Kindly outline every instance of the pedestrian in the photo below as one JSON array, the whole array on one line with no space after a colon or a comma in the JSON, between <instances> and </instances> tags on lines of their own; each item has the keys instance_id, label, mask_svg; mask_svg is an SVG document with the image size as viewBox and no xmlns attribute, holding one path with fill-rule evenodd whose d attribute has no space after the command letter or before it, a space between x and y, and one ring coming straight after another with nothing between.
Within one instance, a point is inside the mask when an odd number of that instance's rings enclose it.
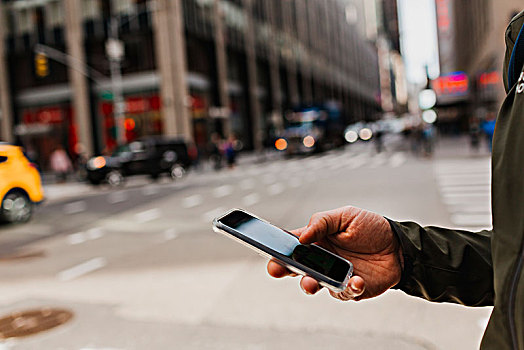
<instances>
[{"instance_id":1,"label":"pedestrian","mask_svg":"<svg viewBox=\"0 0 524 350\"><path fill-rule=\"evenodd\" d=\"M55 149L50 156L50 166L52 170L56 176L59 182L63 182L67 179L67 175L73 170L72 162L64 149L61 145L57 145Z\"/></svg>"},{"instance_id":2,"label":"pedestrian","mask_svg":"<svg viewBox=\"0 0 524 350\"><path fill-rule=\"evenodd\" d=\"M236 163L236 146L237 142L236 138L234 134L231 134L228 138L224 145L224 151L226 158L228 166L230 169L234 168L234 167Z\"/></svg>"},{"instance_id":3,"label":"pedestrian","mask_svg":"<svg viewBox=\"0 0 524 350\"><path fill-rule=\"evenodd\" d=\"M435 136L435 131L433 125L433 124L428 123L424 123L422 127L421 136L424 154L427 157L431 157L433 153L434 140Z\"/></svg>"},{"instance_id":4,"label":"pedestrian","mask_svg":"<svg viewBox=\"0 0 524 350\"><path fill-rule=\"evenodd\" d=\"M470 125L469 129L470 141L471 148L474 152L478 152L479 151L480 141L480 128L479 123L477 118L473 117L471 118L470 119Z\"/></svg>"},{"instance_id":5,"label":"pedestrian","mask_svg":"<svg viewBox=\"0 0 524 350\"><path fill-rule=\"evenodd\" d=\"M493 144L492 169L492 202L493 230L478 232L459 231L435 227L423 227L413 222L395 222L375 213L352 207L346 207L313 215L307 226L294 231L303 244L317 243L354 263L354 272L347 289L340 293L331 292L332 297L342 300L362 300L378 296L391 288L399 289L411 295L437 302L449 302L472 306L494 305L493 311L481 345L481 349L506 350L524 350L524 177L522 173L524 166L524 69L524 10L512 20L506 33L507 52L504 73L504 79L507 95L504 106L501 110ZM314 294L319 291L320 285L310 277L303 277L300 284L305 293ZM272 260L268 265L268 272L275 277L283 277L293 273Z\"/></svg>"},{"instance_id":6,"label":"pedestrian","mask_svg":"<svg viewBox=\"0 0 524 350\"><path fill-rule=\"evenodd\" d=\"M211 141L209 147L209 149L210 159L213 165L213 169L217 171L221 169L222 165L222 140L219 134L214 132L211 136Z\"/></svg>"},{"instance_id":7,"label":"pedestrian","mask_svg":"<svg viewBox=\"0 0 524 350\"><path fill-rule=\"evenodd\" d=\"M377 153L381 153L383 149L383 136L384 132L380 129L376 131L374 135L374 141L376 152Z\"/></svg>"},{"instance_id":8,"label":"pedestrian","mask_svg":"<svg viewBox=\"0 0 524 350\"><path fill-rule=\"evenodd\" d=\"M482 129L486 137L487 142L488 146L488 149L491 153L492 149L493 137L495 131L496 119L495 115L491 112L486 118L486 120L482 122Z\"/></svg>"}]
</instances>

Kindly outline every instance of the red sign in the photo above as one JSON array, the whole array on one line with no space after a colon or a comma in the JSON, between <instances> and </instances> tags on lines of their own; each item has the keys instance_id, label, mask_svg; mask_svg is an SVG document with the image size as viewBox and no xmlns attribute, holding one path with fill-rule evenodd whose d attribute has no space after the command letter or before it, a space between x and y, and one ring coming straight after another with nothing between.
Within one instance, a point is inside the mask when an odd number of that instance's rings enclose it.
<instances>
[{"instance_id":1,"label":"red sign","mask_svg":"<svg viewBox=\"0 0 524 350\"><path fill-rule=\"evenodd\" d=\"M61 124L64 120L64 114L62 108L58 107L48 107L35 110L25 110L22 119L25 124L32 124L36 123L45 124Z\"/></svg>"},{"instance_id":2,"label":"red sign","mask_svg":"<svg viewBox=\"0 0 524 350\"><path fill-rule=\"evenodd\" d=\"M37 119L40 123L47 124L54 124L61 123L63 120L63 114L61 109L57 107L53 108L44 108L37 112Z\"/></svg>"},{"instance_id":3,"label":"red sign","mask_svg":"<svg viewBox=\"0 0 524 350\"><path fill-rule=\"evenodd\" d=\"M449 0L436 0L437 12L437 21L438 27L440 31L446 32L449 30L450 26L450 21Z\"/></svg>"},{"instance_id":4,"label":"red sign","mask_svg":"<svg viewBox=\"0 0 524 350\"><path fill-rule=\"evenodd\" d=\"M149 103L151 110L155 110L156 111L160 110L161 106L161 100L159 96L157 95L151 96Z\"/></svg>"},{"instance_id":5,"label":"red sign","mask_svg":"<svg viewBox=\"0 0 524 350\"><path fill-rule=\"evenodd\" d=\"M468 94L469 84L469 80L466 74L462 72L457 72L448 75L442 76L432 81L432 87L438 96L462 96Z\"/></svg>"},{"instance_id":6,"label":"red sign","mask_svg":"<svg viewBox=\"0 0 524 350\"><path fill-rule=\"evenodd\" d=\"M501 80L500 73L498 72L485 72L480 75L479 80L479 85L482 87L486 87L492 85L497 85L501 84Z\"/></svg>"},{"instance_id":7,"label":"red sign","mask_svg":"<svg viewBox=\"0 0 524 350\"><path fill-rule=\"evenodd\" d=\"M126 112L132 114L136 114L143 113L149 110L149 100L145 98L139 97L134 97L126 99Z\"/></svg>"}]
</instances>

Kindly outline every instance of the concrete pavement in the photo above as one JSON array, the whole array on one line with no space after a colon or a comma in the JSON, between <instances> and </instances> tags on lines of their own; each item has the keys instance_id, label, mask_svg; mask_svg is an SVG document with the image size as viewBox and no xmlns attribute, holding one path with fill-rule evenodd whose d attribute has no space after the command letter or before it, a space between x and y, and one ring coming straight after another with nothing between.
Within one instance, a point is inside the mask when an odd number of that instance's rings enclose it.
<instances>
[{"instance_id":1,"label":"concrete pavement","mask_svg":"<svg viewBox=\"0 0 524 350\"><path fill-rule=\"evenodd\" d=\"M308 349L357 347L363 349L477 349L490 308L469 308L448 304L433 304L392 291L372 301L343 303L331 299L325 291L314 297L304 295L299 288L297 279L273 280L265 273L265 261L249 250L211 231L209 220L221 210L242 206L285 228L294 228L305 224L313 212L349 204L361 206L395 219L411 219L427 224L454 226L450 210L438 179L440 162L456 161L454 154L433 159L412 157L409 153L393 151L377 156L370 145L359 149L351 149L303 159L279 160L269 163L243 165L232 171L196 174L181 184L158 184L92 195L83 211L67 213L59 202L50 207L48 222L39 215L25 230L35 227L53 229L53 220L70 221L63 233L27 245L25 249L42 254L38 257L0 262L0 314L42 305L66 307L75 313L73 321L63 326L31 337L5 342L4 347L15 349L273 349L296 347ZM478 168L477 161L489 165L489 158L460 158L462 166L483 172L485 167ZM129 197L123 202L110 203L115 193L129 193Z\"/></svg>"}]
</instances>

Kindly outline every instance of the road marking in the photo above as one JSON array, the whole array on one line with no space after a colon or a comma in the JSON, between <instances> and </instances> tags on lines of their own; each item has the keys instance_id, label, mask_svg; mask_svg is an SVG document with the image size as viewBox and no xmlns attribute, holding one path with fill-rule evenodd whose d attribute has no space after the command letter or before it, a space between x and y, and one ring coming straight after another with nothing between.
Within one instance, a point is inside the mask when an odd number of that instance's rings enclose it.
<instances>
[{"instance_id":1,"label":"road marking","mask_svg":"<svg viewBox=\"0 0 524 350\"><path fill-rule=\"evenodd\" d=\"M159 209L158 208L155 208L148 210L135 214L135 216L136 220L140 223L144 223L152 221L160 217L161 213Z\"/></svg>"},{"instance_id":2,"label":"road marking","mask_svg":"<svg viewBox=\"0 0 524 350\"><path fill-rule=\"evenodd\" d=\"M104 233L101 228L95 227L97 228L92 228L88 230L85 232L80 232L68 235L67 240L68 238L68 243L71 245L75 245L84 243L90 240L95 240L100 238L104 236Z\"/></svg>"},{"instance_id":3,"label":"road marking","mask_svg":"<svg viewBox=\"0 0 524 350\"><path fill-rule=\"evenodd\" d=\"M258 193L253 193L248 195L243 198L242 202L244 206L250 206L255 204L259 202L260 200L260 195L256 194Z\"/></svg>"},{"instance_id":4,"label":"road marking","mask_svg":"<svg viewBox=\"0 0 524 350\"><path fill-rule=\"evenodd\" d=\"M187 209L195 207L199 205L203 202L203 199L201 195L194 195L183 199L182 202L182 207Z\"/></svg>"},{"instance_id":5,"label":"road marking","mask_svg":"<svg viewBox=\"0 0 524 350\"><path fill-rule=\"evenodd\" d=\"M407 157L402 153L401 152L397 152L392 156L391 157L389 161L389 165L394 168L400 167L402 165L407 161Z\"/></svg>"},{"instance_id":6,"label":"road marking","mask_svg":"<svg viewBox=\"0 0 524 350\"><path fill-rule=\"evenodd\" d=\"M386 156L382 153L377 155L376 155L371 161L369 165L370 168L376 168L385 164L387 160Z\"/></svg>"},{"instance_id":7,"label":"road marking","mask_svg":"<svg viewBox=\"0 0 524 350\"><path fill-rule=\"evenodd\" d=\"M491 170L489 165L484 167L475 167L473 168L463 164L458 164L453 167L455 168L445 169L437 167L436 172L437 175L458 175L456 176L465 175L486 174L490 174Z\"/></svg>"},{"instance_id":8,"label":"road marking","mask_svg":"<svg viewBox=\"0 0 524 350\"><path fill-rule=\"evenodd\" d=\"M467 205L476 205L480 203L490 203L490 197L491 196L487 195L484 197L476 197L470 198L466 197L450 198L443 198L443 202L448 206Z\"/></svg>"},{"instance_id":9,"label":"road marking","mask_svg":"<svg viewBox=\"0 0 524 350\"><path fill-rule=\"evenodd\" d=\"M467 199L480 198L490 197L490 191L485 191L487 192L481 192L473 193L475 192L460 193L454 192L442 193L442 196L444 199L461 198Z\"/></svg>"},{"instance_id":10,"label":"road marking","mask_svg":"<svg viewBox=\"0 0 524 350\"><path fill-rule=\"evenodd\" d=\"M251 179L245 179L241 181L239 185L242 190L248 190L254 188L256 184L255 180Z\"/></svg>"},{"instance_id":11,"label":"road marking","mask_svg":"<svg viewBox=\"0 0 524 350\"><path fill-rule=\"evenodd\" d=\"M439 175L440 180L441 179L448 180L457 180L457 181L461 180L478 179L491 179L491 175L488 173L461 173L459 174L443 174Z\"/></svg>"},{"instance_id":12,"label":"road marking","mask_svg":"<svg viewBox=\"0 0 524 350\"><path fill-rule=\"evenodd\" d=\"M444 186L440 188L440 192L444 194L445 193L491 193L491 187L488 185L474 185L468 186L464 185L461 185L457 186Z\"/></svg>"},{"instance_id":13,"label":"road marking","mask_svg":"<svg viewBox=\"0 0 524 350\"><path fill-rule=\"evenodd\" d=\"M97 257L75 266L65 270L61 271L57 276L59 280L64 282L73 280L91 272L95 271L102 268L107 265L107 260L102 257Z\"/></svg>"},{"instance_id":14,"label":"road marking","mask_svg":"<svg viewBox=\"0 0 524 350\"><path fill-rule=\"evenodd\" d=\"M284 192L285 188L286 187L282 184L280 183L276 183L268 187L268 192L271 196L280 194L280 193Z\"/></svg>"},{"instance_id":15,"label":"road marking","mask_svg":"<svg viewBox=\"0 0 524 350\"><path fill-rule=\"evenodd\" d=\"M171 228L166 230L163 232L164 241L169 241L174 239L178 237L178 233L175 228Z\"/></svg>"},{"instance_id":16,"label":"road marking","mask_svg":"<svg viewBox=\"0 0 524 350\"><path fill-rule=\"evenodd\" d=\"M491 215L491 205L488 201L483 204L474 203L476 204L470 204L466 206L462 205L450 205L448 209L449 213L468 213L487 214Z\"/></svg>"},{"instance_id":17,"label":"road marking","mask_svg":"<svg viewBox=\"0 0 524 350\"><path fill-rule=\"evenodd\" d=\"M467 178L443 178L437 179L437 183L438 182L440 187L445 187L463 185L486 185L490 186L492 180L487 177L469 178L465 177Z\"/></svg>"},{"instance_id":18,"label":"road marking","mask_svg":"<svg viewBox=\"0 0 524 350\"><path fill-rule=\"evenodd\" d=\"M77 233L76 233L68 235L68 243L71 245L75 245L80 244L85 242L86 240L85 234L83 232L79 232Z\"/></svg>"},{"instance_id":19,"label":"road marking","mask_svg":"<svg viewBox=\"0 0 524 350\"><path fill-rule=\"evenodd\" d=\"M213 191L213 196L216 198L221 198L225 197L229 195L233 192L233 187L229 185L226 185L215 188Z\"/></svg>"},{"instance_id":20,"label":"road marking","mask_svg":"<svg viewBox=\"0 0 524 350\"><path fill-rule=\"evenodd\" d=\"M224 213L226 211L223 207L219 207L217 208L207 212L202 215L202 220L205 222L209 223L213 221L213 219Z\"/></svg>"},{"instance_id":21,"label":"road marking","mask_svg":"<svg viewBox=\"0 0 524 350\"><path fill-rule=\"evenodd\" d=\"M273 174L267 174L262 177L262 182L267 185L275 183L276 181L277 180L275 175Z\"/></svg>"},{"instance_id":22,"label":"road marking","mask_svg":"<svg viewBox=\"0 0 524 350\"><path fill-rule=\"evenodd\" d=\"M102 229L98 227L94 227L96 228L92 228L86 231L86 236L87 236L89 240L95 240L100 238L104 236L104 233Z\"/></svg>"},{"instance_id":23,"label":"road marking","mask_svg":"<svg viewBox=\"0 0 524 350\"><path fill-rule=\"evenodd\" d=\"M114 192L109 194L107 198L108 203L113 204L114 204L126 201L129 197L128 193L123 191L117 191L119 192Z\"/></svg>"},{"instance_id":24,"label":"road marking","mask_svg":"<svg viewBox=\"0 0 524 350\"><path fill-rule=\"evenodd\" d=\"M349 164L348 168L351 169L356 169L366 164L368 160L363 158L353 158L352 162Z\"/></svg>"},{"instance_id":25,"label":"road marking","mask_svg":"<svg viewBox=\"0 0 524 350\"><path fill-rule=\"evenodd\" d=\"M451 216L451 220L453 224L463 226L491 226L492 222L491 221L491 215L481 214L455 214Z\"/></svg>"},{"instance_id":26,"label":"road marking","mask_svg":"<svg viewBox=\"0 0 524 350\"><path fill-rule=\"evenodd\" d=\"M86 210L87 208L87 204L86 202L82 200L83 201L78 201L69 203L65 205L64 205L63 209L64 213L69 214L74 214L82 212Z\"/></svg>"},{"instance_id":27,"label":"road marking","mask_svg":"<svg viewBox=\"0 0 524 350\"><path fill-rule=\"evenodd\" d=\"M491 166L489 161L488 161L481 164L472 166L473 165L464 164L463 162L457 163L448 167L441 166L437 165L436 170L437 174L451 174L486 173L491 173Z\"/></svg>"},{"instance_id":28,"label":"road marking","mask_svg":"<svg viewBox=\"0 0 524 350\"><path fill-rule=\"evenodd\" d=\"M152 186L147 186L142 189L143 196L144 195L148 196L158 194L160 191L158 187Z\"/></svg>"}]
</instances>

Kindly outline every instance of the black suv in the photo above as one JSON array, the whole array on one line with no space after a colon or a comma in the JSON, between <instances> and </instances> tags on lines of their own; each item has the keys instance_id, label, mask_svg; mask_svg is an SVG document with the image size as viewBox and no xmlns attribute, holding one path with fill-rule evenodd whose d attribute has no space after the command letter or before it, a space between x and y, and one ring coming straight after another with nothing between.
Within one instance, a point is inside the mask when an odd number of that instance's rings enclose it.
<instances>
[{"instance_id":1,"label":"black suv","mask_svg":"<svg viewBox=\"0 0 524 350\"><path fill-rule=\"evenodd\" d=\"M154 179L158 178L162 173L169 174L174 180L183 177L187 169L191 166L193 161L196 157L196 149L190 148L183 140L175 138L157 137L146 137L118 147L111 156L100 156L92 158L86 163L87 174L87 178L90 183L96 185L106 182L113 186L118 186L122 184L125 177L135 175L148 175Z\"/></svg>"}]
</instances>

